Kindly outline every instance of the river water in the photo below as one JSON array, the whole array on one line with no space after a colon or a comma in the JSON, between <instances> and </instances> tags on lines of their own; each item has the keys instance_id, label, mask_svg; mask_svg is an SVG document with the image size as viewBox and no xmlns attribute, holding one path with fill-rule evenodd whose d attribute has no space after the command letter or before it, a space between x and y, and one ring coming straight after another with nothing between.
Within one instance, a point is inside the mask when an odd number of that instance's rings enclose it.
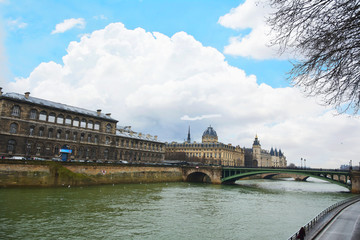
<instances>
[{"instance_id":1,"label":"river water","mask_svg":"<svg viewBox=\"0 0 360 240\"><path fill-rule=\"evenodd\" d=\"M6 188L0 189L0 239L7 239L157 239L242 239L263 240L286 239L327 207L352 195L347 193L347 189L336 185L310 178L308 182L297 182L289 179L279 180L267 180L263 179L238 181L236 185L219 185L188 183L126 184L85 187L44 188Z\"/></svg>"}]
</instances>

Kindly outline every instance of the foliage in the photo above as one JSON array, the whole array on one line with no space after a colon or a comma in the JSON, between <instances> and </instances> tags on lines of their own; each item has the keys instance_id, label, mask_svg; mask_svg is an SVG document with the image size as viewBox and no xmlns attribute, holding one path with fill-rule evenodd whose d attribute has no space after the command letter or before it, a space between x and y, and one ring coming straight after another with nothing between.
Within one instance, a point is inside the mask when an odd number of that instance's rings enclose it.
<instances>
[{"instance_id":1,"label":"foliage","mask_svg":"<svg viewBox=\"0 0 360 240\"><path fill-rule=\"evenodd\" d=\"M279 45L281 54L288 49L293 49L296 55L299 60L293 62L293 67L288 76L289 80L296 86L302 87L309 96L321 96L324 104L334 106L339 110L343 112L348 110L352 110L354 114L358 113L360 106L360 91L359 87L360 79L360 0L270 0L270 4L276 10L267 21L275 34L272 45Z\"/></svg>"}]
</instances>

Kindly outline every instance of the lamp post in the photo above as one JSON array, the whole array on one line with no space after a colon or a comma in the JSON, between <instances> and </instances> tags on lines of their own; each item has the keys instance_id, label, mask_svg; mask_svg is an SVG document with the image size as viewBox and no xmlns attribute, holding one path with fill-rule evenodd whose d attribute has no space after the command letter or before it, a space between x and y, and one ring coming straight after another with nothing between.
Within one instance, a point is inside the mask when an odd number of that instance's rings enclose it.
<instances>
[{"instance_id":1,"label":"lamp post","mask_svg":"<svg viewBox=\"0 0 360 240\"><path fill-rule=\"evenodd\" d=\"M302 164L303 158L301 158L301 170L302 168Z\"/></svg>"},{"instance_id":2,"label":"lamp post","mask_svg":"<svg viewBox=\"0 0 360 240\"><path fill-rule=\"evenodd\" d=\"M304 159L304 167L306 170L306 159Z\"/></svg>"}]
</instances>

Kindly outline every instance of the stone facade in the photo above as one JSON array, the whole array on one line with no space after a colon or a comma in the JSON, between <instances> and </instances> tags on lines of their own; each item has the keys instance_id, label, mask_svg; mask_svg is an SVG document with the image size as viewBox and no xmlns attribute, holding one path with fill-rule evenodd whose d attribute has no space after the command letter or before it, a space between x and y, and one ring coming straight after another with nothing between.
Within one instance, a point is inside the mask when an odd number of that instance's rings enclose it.
<instances>
[{"instance_id":1,"label":"stone facade","mask_svg":"<svg viewBox=\"0 0 360 240\"><path fill-rule=\"evenodd\" d=\"M124 160L134 162L159 162L164 159L165 151L165 144L157 140L157 137L134 132L130 127L121 127L117 126L118 121L112 118L110 114L103 114L100 110L92 111L49 101L42 99L31 97L29 92L24 94L10 93L3 94L0 87L0 156L8 157L12 156L37 157L48 159L59 157L60 149L66 147L72 150L70 159L96 160L111 161Z\"/></svg>"},{"instance_id":2,"label":"stone facade","mask_svg":"<svg viewBox=\"0 0 360 240\"><path fill-rule=\"evenodd\" d=\"M184 160L197 161L202 162L206 164L210 164L228 166L244 166L244 150L239 146L233 146L230 144L225 144L218 142L218 137L216 132L210 125L204 132L202 138L202 143L190 142L190 133L188 133L188 139L186 142L182 143L173 142L166 145L166 152L167 156L175 155L178 153L184 153L186 158L187 159L177 159L180 160Z\"/></svg>"},{"instance_id":3,"label":"stone facade","mask_svg":"<svg viewBox=\"0 0 360 240\"><path fill-rule=\"evenodd\" d=\"M257 136L256 136L251 149L245 149L246 161L245 159L246 164L245 165L249 167L287 167L287 161L285 156L281 150L278 151L275 147L275 151L272 147L270 151L269 151L262 149L259 141Z\"/></svg>"}]
</instances>

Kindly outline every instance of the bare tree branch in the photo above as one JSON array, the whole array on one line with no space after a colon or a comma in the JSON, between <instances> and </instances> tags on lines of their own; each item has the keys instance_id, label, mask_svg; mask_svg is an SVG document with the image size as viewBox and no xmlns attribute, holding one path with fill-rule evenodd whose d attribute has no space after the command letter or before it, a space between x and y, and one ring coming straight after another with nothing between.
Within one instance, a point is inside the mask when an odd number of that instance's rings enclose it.
<instances>
[{"instance_id":1,"label":"bare tree branch","mask_svg":"<svg viewBox=\"0 0 360 240\"><path fill-rule=\"evenodd\" d=\"M277 11L268 19L268 23L276 35L271 44L279 47L280 54L292 47L300 60L292 62L294 68L289 72L288 79L296 86L303 87L304 91L310 96L323 96L324 104L335 106L341 113L351 109L355 115L359 112L360 106L360 0L269 0L271 5Z\"/></svg>"}]
</instances>

